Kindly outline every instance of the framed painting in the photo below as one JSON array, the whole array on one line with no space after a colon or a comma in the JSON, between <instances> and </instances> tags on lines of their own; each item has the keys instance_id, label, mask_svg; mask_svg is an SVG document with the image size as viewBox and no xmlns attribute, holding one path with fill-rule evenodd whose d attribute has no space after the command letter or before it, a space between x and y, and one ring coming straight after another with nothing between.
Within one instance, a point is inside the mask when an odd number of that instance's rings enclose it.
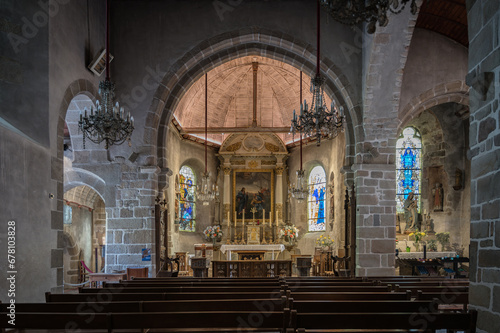
<instances>
[{"instance_id":1,"label":"framed painting","mask_svg":"<svg viewBox=\"0 0 500 333\"><path fill-rule=\"evenodd\" d=\"M264 210L266 222L273 217L274 205L274 169L268 169L252 170L244 169L235 169L233 172L233 216L230 218L233 219L235 213L237 221L243 220L243 214L246 221L252 221L254 214L252 210L255 212L255 220L262 222Z\"/></svg>"}]
</instances>

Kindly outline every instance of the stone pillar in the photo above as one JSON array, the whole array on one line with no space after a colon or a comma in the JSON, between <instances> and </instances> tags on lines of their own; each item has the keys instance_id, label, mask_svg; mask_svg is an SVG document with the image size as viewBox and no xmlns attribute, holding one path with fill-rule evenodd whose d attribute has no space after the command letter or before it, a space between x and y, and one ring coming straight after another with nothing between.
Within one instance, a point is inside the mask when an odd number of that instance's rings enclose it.
<instances>
[{"instance_id":1,"label":"stone pillar","mask_svg":"<svg viewBox=\"0 0 500 333\"><path fill-rule=\"evenodd\" d=\"M275 208L278 213L279 220L283 220L283 181L282 174L283 176L284 167L280 166L277 166L275 170L276 175L275 198Z\"/></svg>"},{"instance_id":2,"label":"stone pillar","mask_svg":"<svg viewBox=\"0 0 500 333\"><path fill-rule=\"evenodd\" d=\"M470 150L468 154L471 161L471 219L470 242L470 306L478 311L477 332L500 332L500 175L500 88L500 41L497 34L500 29L500 11L497 0L485 0L483 1L467 1L469 22L469 71L466 82L470 87Z\"/></svg>"},{"instance_id":3,"label":"stone pillar","mask_svg":"<svg viewBox=\"0 0 500 333\"><path fill-rule=\"evenodd\" d=\"M121 179L116 191L116 205L112 207L106 206L108 220L107 225L106 272L109 273L113 270L124 270L128 267L135 266L148 267L151 273L156 272L154 251L155 247L155 203L157 180L159 171L159 167L139 167L123 163L121 167ZM142 248L148 248L152 250L151 261L142 261Z\"/></svg>"},{"instance_id":4,"label":"stone pillar","mask_svg":"<svg viewBox=\"0 0 500 333\"><path fill-rule=\"evenodd\" d=\"M396 214L396 197L395 169L394 164L358 164L353 166L356 190L357 212L356 220L357 248L356 256L357 270L356 274L362 276L387 275L394 275L395 258L394 254L395 250Z\"/></svg>"},{"instance_id":5,"label":"stone pillar","mask_svg":"<svg viewBox=\"0 0 500 333\"><path fill-rule=\"evenodd\" d=\"M234 221L232 221L233 215L231 211L231 166L224 166L223 169L224 174L223 193L223 216L221 220L223 221L222 226L226 241L231 239L231 230L234 225ZM230 216L229 221L231 221L229 228L228 225L228 212Z\"/></svg>"}]
</instances>

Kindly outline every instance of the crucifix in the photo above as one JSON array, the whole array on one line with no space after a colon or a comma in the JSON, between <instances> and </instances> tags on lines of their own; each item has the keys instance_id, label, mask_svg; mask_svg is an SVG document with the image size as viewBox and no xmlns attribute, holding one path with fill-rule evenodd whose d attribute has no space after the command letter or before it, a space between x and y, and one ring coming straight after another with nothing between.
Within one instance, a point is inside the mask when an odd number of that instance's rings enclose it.
<instances>
[{"instance_id":1,"label":"crucifix","mask_svg":"<svg viewBox=\"0 0 500 333\"><path fill-rule=\"evenodd\" d=\"M249 211L253 214L253 224L255 224L255 214L257 211L256 207L251 207L253 208Z\"/></svg>"}]
</instances>

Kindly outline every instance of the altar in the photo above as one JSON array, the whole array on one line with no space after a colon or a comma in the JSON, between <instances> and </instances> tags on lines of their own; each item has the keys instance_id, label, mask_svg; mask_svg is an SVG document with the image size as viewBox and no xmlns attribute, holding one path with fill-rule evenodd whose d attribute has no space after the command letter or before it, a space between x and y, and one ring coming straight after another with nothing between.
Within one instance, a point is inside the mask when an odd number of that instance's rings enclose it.
<instances>
[{"instance_id":1,"label":"altar","mask_svg":"<svg viewBox=\"0 0 500 333\"><path fill-rule=\"evenodd\" d=\"M231 262L232 252L239 253L244 253L250 256L252 253L257 254L271 252L271 260L275 260L275 253L279 250L278 254L285 250L285 245L281 244L243 245L232 245L226 244L221 246L220 251L224 254L226 254L227 260ZM265 260L264 255L260 258L260 260ZM256 259L255 257L250 259ZM240 258L237 259L240 260Z\"/></svg>"}]
</instances>

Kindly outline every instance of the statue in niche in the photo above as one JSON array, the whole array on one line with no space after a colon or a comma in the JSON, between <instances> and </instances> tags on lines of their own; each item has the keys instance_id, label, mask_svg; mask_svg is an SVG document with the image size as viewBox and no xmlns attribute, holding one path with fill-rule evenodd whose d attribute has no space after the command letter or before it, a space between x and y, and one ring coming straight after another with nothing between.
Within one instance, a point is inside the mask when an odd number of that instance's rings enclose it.
<instances>
[{"instance_id":1,"label":"statue in niche","mask_svg":"<svg viewBox=\"0 0 500 333\"><path fill-rule=\"evenodd\" d=\"M403 205L405 212L406 228L409 229L415 230L419 229L418 220L417 207L417 203L415 199L414 198L414 193L410 192L405 200Z\"/></svg>"},{"instance_id":2,"label":"statue in niche","mask_svg":"<svg viewBox=\"0 0 500 333\"><path fill-rule=\"evenodd\" d=\"M335 209L334 204L335 206L334 195L334 176L333 171L330 176L331 182L330 187L329 185L330 199L330 218L332 221L333 222L335 214Z\"/></svg>"},{"instance_id":3,"label":"statue in niche","mask_svg":"<svg viewBox=\"0 0 500 333\"><path fill-rule=\"evenodd\" d=\"M433 210L436 211L443 211L443 195L444 193L443 188L441 183L436 183L434 188L432 189L433 199L434 197L433 204Z\"/></svg>"}]
</instances>

